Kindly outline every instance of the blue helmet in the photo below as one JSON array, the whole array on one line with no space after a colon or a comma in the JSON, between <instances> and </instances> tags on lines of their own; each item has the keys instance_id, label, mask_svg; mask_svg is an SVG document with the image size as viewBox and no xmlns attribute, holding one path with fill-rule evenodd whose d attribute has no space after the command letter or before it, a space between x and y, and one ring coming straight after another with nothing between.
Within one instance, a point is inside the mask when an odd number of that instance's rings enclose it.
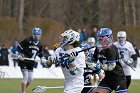
<instances>
[{"instance_id":1,"label":"blue helmet","mask_svg":"<svg viewBox=\"0 0 140 93\"><path fill-rule=\"evenodd\" d=\"M35 35L41 35L42 34L42 30L38 27L34 27L32 31L32 34Z\"/></svg>"},{"instance_id":2,"label":"blue helmet","mask_svg":"<svg viewBox=\"0 0 140 93\"><path fill-rule=\"evenodd\" d=\"M87 43L85 43L81 45L81 47L82 49L86 49L90 47Z\"/></svg>"},{"instance_id":3,"label":"blue helmet","mask_svg":"<svg viewBox=\"0 0 140 93\"><path fill-rule=\"evenodd\" d=\"M108 28L101 28L97 33L97 35L98 37L103 36L112 36L112 30Z\"/></svg>"}]
</instances>

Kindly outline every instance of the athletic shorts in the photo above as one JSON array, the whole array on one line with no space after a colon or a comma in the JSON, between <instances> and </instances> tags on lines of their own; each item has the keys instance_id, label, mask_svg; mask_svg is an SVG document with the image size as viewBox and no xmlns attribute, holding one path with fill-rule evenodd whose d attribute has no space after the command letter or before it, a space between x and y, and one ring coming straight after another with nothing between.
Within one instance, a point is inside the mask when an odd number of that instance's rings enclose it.
<instances>
[{"instance_id":1,"label":"athletic shorts","mask_svg":"<svg viewBox=\"0 0 140 93\"><path fill-rule=\"evenodd\" d=\"M27 69L32 71L34 66L34 62L32 61L19 61L19 65L21 69Z\"/></svg>"},{"instance_id":2,"label":"athletic shorts","mask_svg":"<svg viewBox=\"0 0 140 93\"><path fill-rule=\"evenodd\" d=\"M93 87L84 87L81 93L86 93Z\"/></svg>"},{"instance_id":3,"label":"athletic shorts","mask_svg":"<svg viewBox=\"0 0 140 93\"><path fill-rule=\"evenodd\" d=\"M64 93L81 93L82 89L83 91L84 85L84 80L83 79L79 80L81 79L72 79L74 80L67 81L65 82L64 87Z\"/></svg>"},{"instance_id":4,"label":"athletic shorts","mask_svg":"<svg viewBox=\"0 0 140 93\"><path fill-rule=\"evenodd\" d=\"M96 87L109 90L111 93L114 89L116 92L116 93L119 92L123 92L121 91L126 92L129 90L127 90L126 79L118 79L120 78L110 79L105 78L99 83L100 84Z\"/></svg>"}]
</instances>

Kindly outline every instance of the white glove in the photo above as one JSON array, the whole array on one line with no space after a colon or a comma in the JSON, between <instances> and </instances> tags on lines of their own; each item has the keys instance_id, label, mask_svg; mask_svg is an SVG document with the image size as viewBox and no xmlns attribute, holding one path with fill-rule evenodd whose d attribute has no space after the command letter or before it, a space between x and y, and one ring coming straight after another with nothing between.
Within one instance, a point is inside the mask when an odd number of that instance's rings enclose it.
<instances>
[{"instance_id":1,"label":"white glove","mask_svg":"<svg viewBox=\"0 0 140 93\"><path fill-rule=\"evenodd\" d=\"M41 59L44 57L40 58L39 56L36 56L34 60L36 62L41 62Z\"/></svg>"},{"instance_id":2,"label":"white glove","mask_svg":"<svg viewBox=\"0 0 140 93\"><path fill-rule=\"evenodd\" d=\"M109 63L107 64L102 64L101 66L104 71L111 71L116 67L116 63Z\"/></svg>"},{"instance_id":3,"label":"white glove","mask_svg":"<svg viewBox=\"0 0 140 93\"><path fill-rule=\"evenodd\" d=\"M95 66L96 68L96 63L92 62L86 62L88 67L94 70L96 70L96 69Z\"/></svg>"},{"instance_id":4,"label":"white glove","mask_svg":"<svg viewBox=\"0 0 140 93\"><path fill-rule=\"evenodd\" d=\"M54 55L52 55L48 57L48 61L52 63L53 64L57 63L58 62L58 58Z\"/></svg>"},{"instance_id":5,"label":"white glove","mask_svg":"<svg viewBox=\"0 0 140 93\"><path fill-rule=\"evenodd\" d=\"M43 64L47 62L46 58L44 57L41 58L41 63Z\"/></svg>"},{"instance_id":6,"label":"white glove","mask_svg":"<svg viewBox=\"0 0 140 93\"><path fill-rule=\"evenodd\" d=\"M19 53L18 58L20 61L24 61L24 59L21 53L20 55Z\"/></svg>"},{"instance_id":7,"label":"white glove","mask_svg":"<svg viewBox=\"0 0 140 93\"><path fill-rule=\"evenodd\" d=\"M128 59L126 63L129 65L131 65L133 63L133 59L131 57L129 60Z\"/></svg>"},{"instance_id":8,"label":"white glove","mask_svg":"<svg viewBox=\"0 0 140 93\"><path fill-rule=\"evenodd\" d=\"M75 59L75 58L78 54L78 52L73 52L69 54L70 59Z\"/></svg>"}]
</instances>

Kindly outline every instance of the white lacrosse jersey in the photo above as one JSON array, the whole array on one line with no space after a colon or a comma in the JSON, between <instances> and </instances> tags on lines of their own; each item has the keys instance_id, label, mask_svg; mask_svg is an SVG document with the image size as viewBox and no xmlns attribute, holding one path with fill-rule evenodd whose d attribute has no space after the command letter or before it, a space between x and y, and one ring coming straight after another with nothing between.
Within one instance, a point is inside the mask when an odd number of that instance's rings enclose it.
<instances>
[{"instance_id":1,"label":"white lacrosse jersey","mask_svg":"<svg viewBox=\"0 0 140 93\"><path fill-rule=\"evenodd\" d=\"M126 41L125 42L122 46L118 41L113 43L115 44L114 45L118 48L119 54L119 59L121 60L119 60L123 68L124 72L126 76L129 75L131 75L131 70L130 66L129 66L124 62L128 62L126 61L128 60L132 57L131 56L135 54L135 51L133 46L130 42Z\"/></svg>"},{"instance_id":2,"label":"white lacrosse jersey","mask_svg":"<svg viewBox=\"0 0 140 93\"><path fill-rule=\"evenodd\" d=\"M85 66L86 68L85 60L85 56L84 52L80 52L77 57L75 57L74 61L73 61L76 66L78 69L78 74L76 75L71 75L69 70L70 69L64 66L61 66L62 70L63 73L65 78L64 93L69 93L69 91L73 91L73 93L74 93L78 92L77 93L81 93L82 90L84 86L84 76L83 78L84 70ZM59 47L59 49L58 47L54 53L56 57L57 56L59 58L60 58L66 54L69 54L75 51L78 51L83 50L79 47L73 48L74 49L65 50ZM77 91L76 87L78 87L81 89L77 89L80 90L79 92ZM73 88L74 89L75 87L75 92L74 92ZM65 61L65 58L64 59Z\"/></svg>"}]
</instances>

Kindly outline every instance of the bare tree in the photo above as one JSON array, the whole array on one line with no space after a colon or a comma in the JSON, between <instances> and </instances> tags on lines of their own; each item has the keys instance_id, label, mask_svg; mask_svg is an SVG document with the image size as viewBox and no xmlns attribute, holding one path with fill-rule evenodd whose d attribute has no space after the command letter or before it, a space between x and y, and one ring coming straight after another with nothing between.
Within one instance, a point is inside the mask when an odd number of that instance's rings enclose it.
<instances>
[{"instance_id":1,"label":"bare tree","mask_svg":"<svg viewBox=\"0 0 140 93\"><path fill-rule=\"evenodd\" d=\"M136 26L136 5L135 7L136 1L134 0L129 0L131 1L132 11L132 15L133 19L132 22L133 20L133 25Z\"/></svg>"},{"instance_id":2,"label":"bare tree","mask_svg":"<svg viewBox=\"0 0 140 93\"><path fill-rule=\"evenodd\" d=\"M128 16L128 0L123 0L124 11L125 19L125 24L127 27L129 23Z\"/></svg>"},{"instance_id":3,"label":"bare tree","mask_svg":"<svg viewBox=\"0 0 140 93\"><path fill-rule=\"evenodd\" d=\"M24 0L20 0L19 4L20 2L19 7L19 18L18 16L19 27L20 35L23 36L24 34L23 27L23 23L24 11Z\"/></svg>"}]
</instances>

